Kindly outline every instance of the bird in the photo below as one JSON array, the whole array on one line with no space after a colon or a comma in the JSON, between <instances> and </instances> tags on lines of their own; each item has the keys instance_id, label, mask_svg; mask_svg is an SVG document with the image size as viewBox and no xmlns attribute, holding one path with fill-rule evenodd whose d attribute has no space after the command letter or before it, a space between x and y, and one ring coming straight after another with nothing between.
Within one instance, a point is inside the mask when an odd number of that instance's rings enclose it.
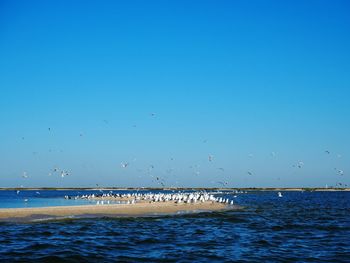
<instances>
[{"instance_id":1,"label":"bird","mask_svg":"<svg viewBox=\"0 0 350 263\"><path fill-rule=\"evenodd\" d=\"M70 174L66 171L61 171L61 177L64 178L64 177L69 175Z\"/></svg>"},{"instance_id":2,"label":"bird","mask_svg":"<svg viewBox=\"0 0 350 263\"><path fill-rule=\"evenodd\" d=\"M23 177L24 178L28 178L28 176L26 172L23 172L22 178Z\"/></svg>"},{"instance_id":3,"label":"bird","mask_svg":"<svg viewBox=\"0 0 350 263\"><path fill-rule=\"evenodd\" d=\"M305 163L301 161L299 162L298 163L298 164L292 166L295 167L302 168L304 164Z\"/></svg>"},{"instance_id":4,"label":"bird","mask_svg":"<svg viewBox=\"0 0 350 263\"><path fill-rule=\"evenodd\" d=\"M252 172L248 171L247 173L248 175L252 175Z\"/></svg>"},{"instance_id":5,"label":"bird","mask_svg":"<svg viewBox=\"0 0 350 263\"><path fill-rule=\"evenodd\" d=\"M213 156L211 155L208 156L208 161L212 162L211 161L213 160Z\"/></svg>"},{"instance_id":6,"label":"bird","mask_svg":"<svg viewBox=\"0 0 350 263\"><path fill-rule=\"evenodd\" d=\"M220 171L224 172L224 168L221 168L221 167L217 169L222 170Z\"/></svg>"},{"instance_id":7,"label":"bird","mask_svg":"<svg viewBox=\"0 0 350 263\"><path fill-rule=\"evenodd\" d=\"M228 183L228 182L225 181L225 182L220 181L216 182L224 187L229 184Z\"/></svg>"},{"instance_id":8,"label":"bird","mask_svg":"<svg viewBox=\"0 0 350 263\"><path fill-rule=\"evenodd\" d=\"M127 163L121 163L121 167L124 168L128 168L126 167L130 164L126 162Z\"/></svg>"},{"instance_id":9,"label":"bird","mask_svg":"<svg viewBox=\"0 0 350 263\"><path fill-rule=\"evenodd\" d=\"M278 197L283 197L283 196L281 192L278 192Z\"/></svg>"},{"instance_id":10,"label":"bird","mask_svg":"<svg viewBox=\"0 0 350 263\"><path fill-rule=\"evenodd\" d=\"M16 192L17 196L20 192L18 189Z\"/></svg>"},{"instance_id":11,"label":"bird","mask_svg":"<svg viewBox=\"0 0 350 263\"><path fill-rule=\"evenodd\" d=\"M340 175L344 175L344 171L336 168L334 168Z\"/></svg>"},{"instance_id":12,"label":"bird","mask_svg":"<svg viewBox=\"0 0 350 263\"><path fill-rule=\"evenodd\" d=\"M330 154L330 151L328 150L325 151L326 154Z\"/></svg>"}]
</instances>

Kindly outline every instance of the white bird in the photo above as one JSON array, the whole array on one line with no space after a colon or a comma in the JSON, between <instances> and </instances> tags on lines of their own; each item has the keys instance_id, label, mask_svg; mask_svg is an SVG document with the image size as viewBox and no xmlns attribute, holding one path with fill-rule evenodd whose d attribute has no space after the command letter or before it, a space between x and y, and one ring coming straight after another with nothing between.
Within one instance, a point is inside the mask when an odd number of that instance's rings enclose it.
<instances>
[{"instance_id":1,"label":"white bird","mask_svg":"<svg viewBox=\"0 0 350 263\"><path fill-rule=\"evenodd\" d=\"M344 171L339 169L335 168L339 174L340 175L344 175Z\"/></svg>"},{"instance_id":2,"label":"white bird","mask_svg":"<svg viewBox=\"0 0 350 263\"><path fill-rule=\"evenodd\" d=\"M17 196L20 192L18 189L16 192Z\"/></svg>"},{"instance_id":3,"label":"white bird","mask_svg":"<svg viewBox=\"0 0 350 263\"><path fill-rule=\"evenodd\" d=\"M281 192L278 192L278 197L283 197L283 196Z\"/></svg>"},{"instance_id":4,"label":"white bird","mask_svg":"<svg viewBox=\"0 0 350 263\"><path fill-rule=\"evenodd\" d=\"M128 168L126 167L130 164L128 163L121 163L121 167L124 168Z\"/></svg>"},{"instance_id":5,"label":"white bird","mask_svg":"<svg viewBox=\"0 0 350 263\"><path fill-rule=\"evenodd\" d=\"M22 178L23 177L24 178L28 178L28 176L26 172L23 172Z\"/></svg>"}]
</instances>

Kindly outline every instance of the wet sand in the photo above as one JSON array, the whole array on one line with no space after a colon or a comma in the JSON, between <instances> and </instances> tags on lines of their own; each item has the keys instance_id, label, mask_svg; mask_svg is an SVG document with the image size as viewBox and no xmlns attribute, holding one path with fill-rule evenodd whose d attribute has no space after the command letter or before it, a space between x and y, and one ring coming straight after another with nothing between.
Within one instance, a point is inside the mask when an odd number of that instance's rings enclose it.
<instances>
[{"instance_id":1,"label":"wet sand","mask_svg":"<svg viewBox=\"0 0 350 263\"><path fill-rule=\"evenodd\" d=\"M192 212L215 211L230 209L238 209L238 206L229 206L219 203L214 203L207 201L209 202L185 204L184 203L176 204L173 202L142 203L128 204L91 205L73 206L39 207L41 208L14 208L0 209L0 220L13 219L17 219L33 217L37 218L50 216L55 218L73 216L91 215L98 216L98 215L105 216L143 216L150 215L173 214L184 212Z\"/></svg>"}]
</instances>

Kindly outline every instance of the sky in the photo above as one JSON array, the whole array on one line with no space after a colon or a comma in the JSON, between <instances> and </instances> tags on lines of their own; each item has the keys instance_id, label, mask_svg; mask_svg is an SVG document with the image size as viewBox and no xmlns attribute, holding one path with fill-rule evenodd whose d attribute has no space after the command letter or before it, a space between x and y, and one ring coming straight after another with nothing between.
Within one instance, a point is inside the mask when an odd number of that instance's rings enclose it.
<instances>
[{"instance_id":1,"label":"sky","mask_svg":"<svg viewBox=\"0 0 350 263\"><path fill-rule=\"evenodd\" d=\"M350 15L349 1L106 1L11 1L1 0L0 5L0 187L92 187L97 186L134 187L166 186L183 187L309 187L335 186L338 182L350 185ZM62 178L61 171L69 173Z\"/></svg>"}]
</instances>

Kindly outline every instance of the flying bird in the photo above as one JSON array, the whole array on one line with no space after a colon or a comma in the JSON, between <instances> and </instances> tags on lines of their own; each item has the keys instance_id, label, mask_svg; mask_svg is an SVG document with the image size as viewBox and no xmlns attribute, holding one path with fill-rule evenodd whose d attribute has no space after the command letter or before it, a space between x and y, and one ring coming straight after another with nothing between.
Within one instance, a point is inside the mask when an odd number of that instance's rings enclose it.
<instances>
[{"instance_id":1,"label":"flying bird","mask_svg":"<svg viewBox=\"0 0 350 263\"><path fill-rule=\"evenodd\" d=\"M228 182L225 181L225 182L220 181L216 182L224 187L229 184L228 183Z\"/></svg>"},{"instance_id":2,"label":"flying bird","mask_svg":"<svg viewBox=\"0 0 350 263\"><path fill-rule=\"evenodd\" d=\"M208 156L208 161L212 162L211 161L213 160L213 156L211 155Z\"/></svg>"},{"instance_id":3,"label":"flying bird","mask_svg":"<svg viewBox=\"0 0 350 263\"><path fill-rule=\"evenodd\" d=\"M124 168L128 168L126 167L130 164L128 163L121 163L121 167Z\"/></svg>"}]
</instances>

